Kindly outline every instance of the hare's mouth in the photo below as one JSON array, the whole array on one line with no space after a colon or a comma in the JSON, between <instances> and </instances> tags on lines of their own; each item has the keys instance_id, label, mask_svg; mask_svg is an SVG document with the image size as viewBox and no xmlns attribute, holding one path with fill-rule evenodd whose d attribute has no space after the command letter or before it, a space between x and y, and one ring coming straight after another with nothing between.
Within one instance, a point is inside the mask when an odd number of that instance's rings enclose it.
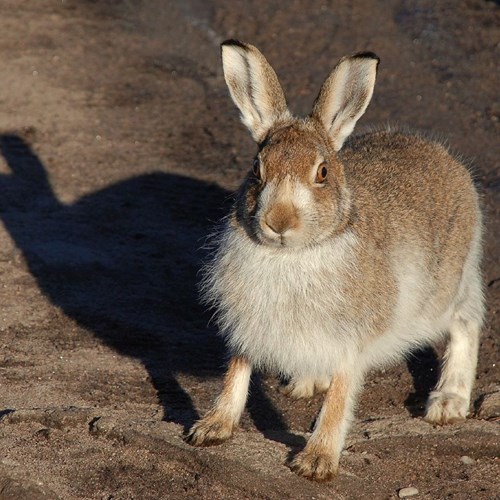
<instances>
[{"instance_id":1,"label":"hare's mouth","mask_svg":"<svg viewBox=\"0 0 500 500\"><path fill-rule=\"evenodd\" d=\"M264 245L264 246L268 246L277 248L281 247L285 247L287 246L287 242L285 237L281 236L282 237L279 236L275 238L271 238L263 234L261 234L259 238L260 243Z\"/></svg>"},{"instance_id":2,"label":"hare's mouth","mask_svg":"<svg viewBox=\"0 0 500 500\"><path fill-rule=\"evenodd\" d=\"M264 246L275 248L289 249L303 247L304 245L303 239L299 237L295 234L293 235L289 234L279 234L271 236L267 235L263 232L259 231L257 235L258 242Z\"/></svg>"}]
</instances>

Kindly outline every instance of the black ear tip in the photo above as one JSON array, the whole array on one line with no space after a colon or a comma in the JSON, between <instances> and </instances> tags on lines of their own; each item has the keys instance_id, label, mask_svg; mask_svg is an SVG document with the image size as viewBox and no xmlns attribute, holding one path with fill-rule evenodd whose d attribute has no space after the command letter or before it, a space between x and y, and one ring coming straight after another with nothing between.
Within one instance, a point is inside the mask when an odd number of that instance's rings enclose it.
<instances>
[{"instance_id":1,"label":"black ear tip","mask_svg":"<svg viewBox=\"0 0 500 500\"><path fill-rule=\"evenodd\" d=\"M236 39L228 39L221 43L221 48L223 48L225 46L236 46L245 49L247 48L246 44Z\"/></svg>"},{"instance_id":2,"label":"black ear tip","mask_svg":"<svg viewBox=\"0 0 500 500\"><path fill-rule=\"evenodd\" d=\"M380 62L380 58L373 52L369 51L363 51L365 52L360 52L353 55L352 58L364 58L373 59L377 61L377 67Z\"/></svg>"}]
</instances>

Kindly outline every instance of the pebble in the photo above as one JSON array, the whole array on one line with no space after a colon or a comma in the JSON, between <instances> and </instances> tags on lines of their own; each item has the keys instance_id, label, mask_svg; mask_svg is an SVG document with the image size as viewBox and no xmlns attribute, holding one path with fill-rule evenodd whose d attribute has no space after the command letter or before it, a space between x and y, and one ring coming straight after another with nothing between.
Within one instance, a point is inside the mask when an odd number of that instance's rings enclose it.
<instances>
[{"instance_id":1,"label":"pebble","mask_svg":"<svg viewBox=\"0 0 500 500\"><path fill-rule=\"evenodd\" d=\"M462 463L467 464L465 465L470 465L475 464L475 460L472 458L468 456L462 456L460 459Z\"/></svg>"},{"instance_id":2,"label":"pebble","mask_svg":"<svg viewBox=\"0 0 500 500\"><path fill-rule=\"evenodd\" d=\"M413 487L407 487L399 490L398 494L399 498L407 498L412 497L416 495L418 495L419 492L417 488Z\"/></svg>"},{"instance_id":3,"label":"pebble","mask_svg":"<svg viewBox=\"0 0 500 500\"><path fill-rule=\"evenodd\" d=\"M9 466L15 467L19 465L19 462L9 458L4 458L2 459L1 459L0 463L4 465Z\"/></svg>"}]
</instances>

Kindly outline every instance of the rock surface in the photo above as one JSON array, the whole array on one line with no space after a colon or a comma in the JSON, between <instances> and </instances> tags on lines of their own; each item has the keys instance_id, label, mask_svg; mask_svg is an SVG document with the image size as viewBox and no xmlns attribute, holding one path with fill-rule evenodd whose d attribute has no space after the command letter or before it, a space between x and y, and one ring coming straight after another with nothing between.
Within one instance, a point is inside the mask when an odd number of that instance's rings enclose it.
<instances>
[{"instance_id":1,"label":"rock surface","mask_svg":"<svg viewBox=\"0 0 500 500\"><path fill-rule=\"evenodd\" d=\"M500 390L492 393L484 395L481 400L477 414L477 417L490 420L500 420Z\"/></svg>"}]
</instances>

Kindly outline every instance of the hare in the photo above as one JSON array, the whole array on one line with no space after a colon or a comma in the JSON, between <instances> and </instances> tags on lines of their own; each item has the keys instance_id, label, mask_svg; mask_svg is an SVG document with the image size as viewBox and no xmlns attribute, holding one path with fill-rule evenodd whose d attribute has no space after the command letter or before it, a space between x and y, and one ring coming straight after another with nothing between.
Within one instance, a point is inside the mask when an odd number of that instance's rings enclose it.
<instances>
[{"instance_id":1,"label":"hare","mask_svg":"<svg viewBox=\"0 0 500 500\"><path fill-rule=\"evenodd\" d=\"M374 53L361 53L341 59L322 86L309 117L302 119L292 116L274 70L254 46L230 39L222 44L223 73L232 98L259 149L236 198L235 205L216 236L213 257L205 267L201 290L206 301L215 307L218 323L232 355L222 391L213 409L191 428L186 441L196 446L218 444L231 436L244 410L252 369L265 369L291 378L287 391L294 397L309 397L317 390L327 392L312 435L304 448L289 464L297 474L319 481L329 480L335 475L357 397L367 372L446 336L448 341L438 385L428 398L425 419L434 424L452 423L466 418L475 374L479 338L484 312L481 272L482 226L478 197L469 172L440 144L395 131L372 132L347 140L372 98L379 59Z\"/></svg>"}]
</instances>

